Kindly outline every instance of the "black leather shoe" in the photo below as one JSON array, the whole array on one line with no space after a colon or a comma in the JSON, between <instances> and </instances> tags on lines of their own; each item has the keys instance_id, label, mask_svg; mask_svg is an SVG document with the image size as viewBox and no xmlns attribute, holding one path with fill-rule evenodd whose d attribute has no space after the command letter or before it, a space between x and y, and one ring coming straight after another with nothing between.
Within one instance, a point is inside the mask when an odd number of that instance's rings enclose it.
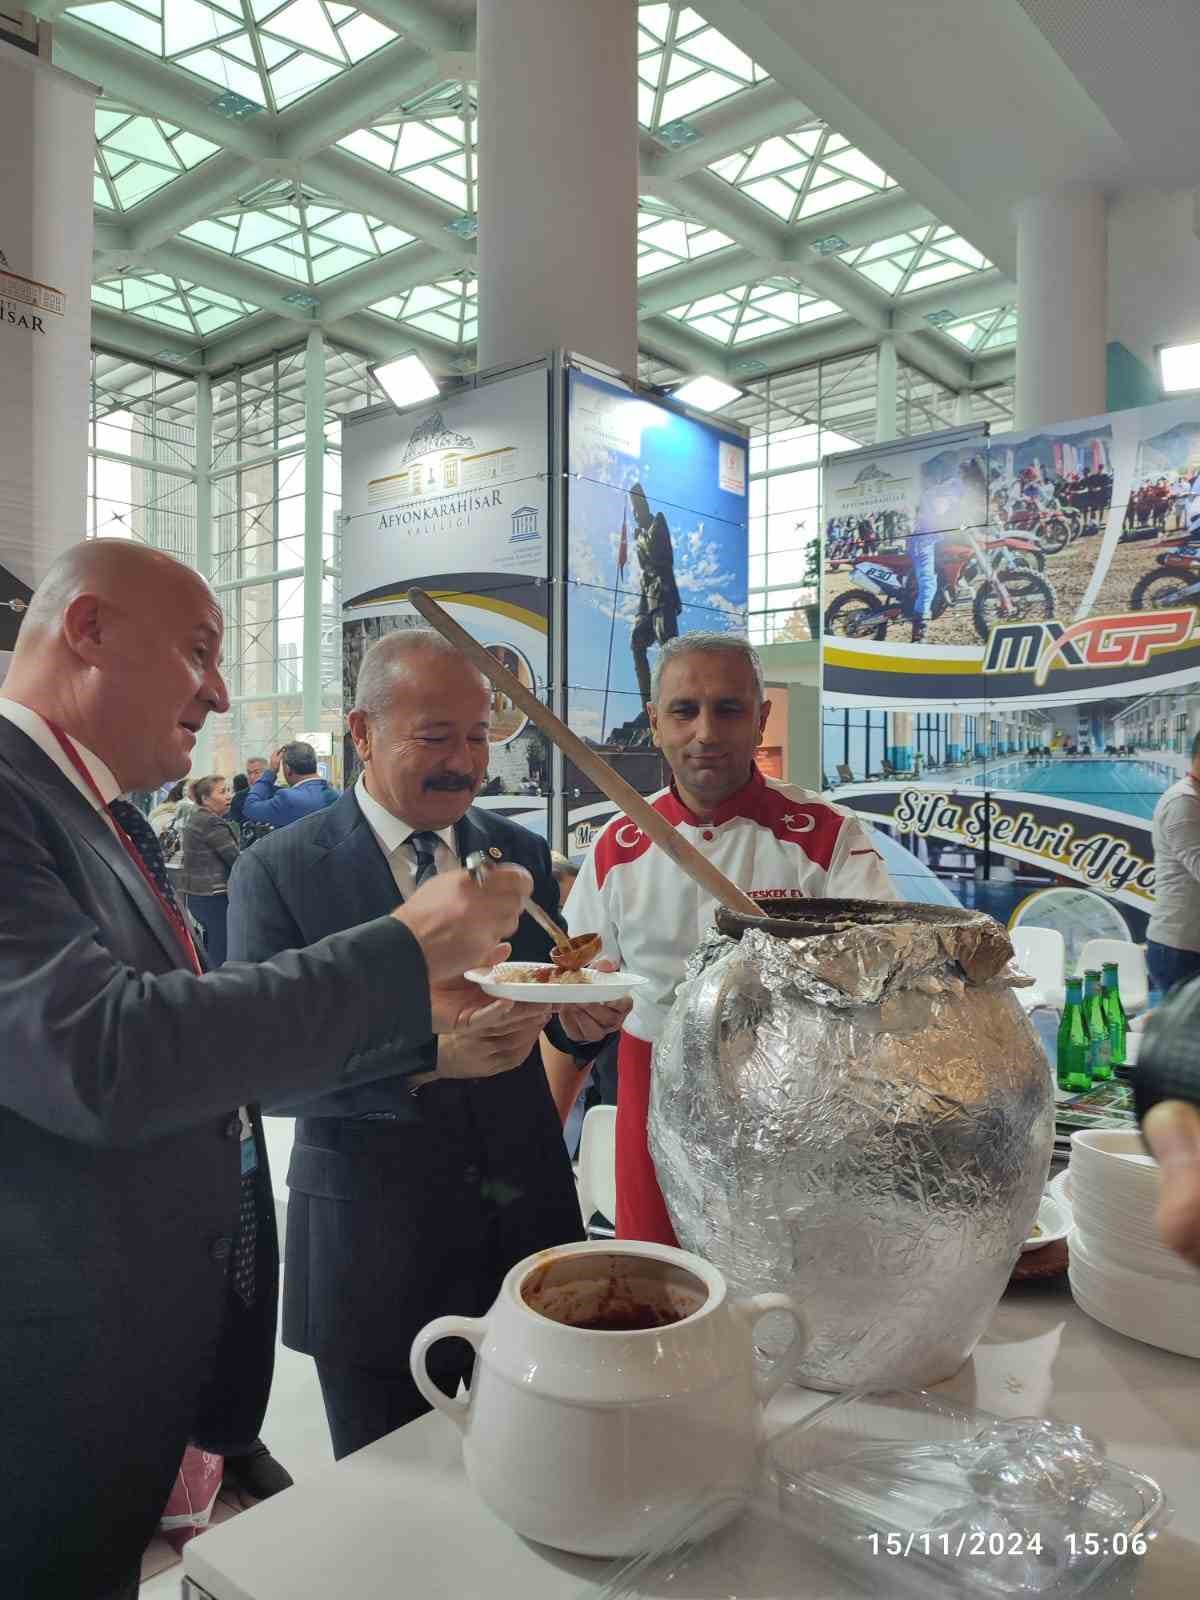
<instances>
[{"instance_id":1,"label":"black leather shoe","mask_svg":"<svg viewBox=\"0 0 1200 1600\"><path fill-rule=\"evenodd\" d=\"M239 1494L258 1500L266 1499L292 1486L294 1481L289 1473L274 1458L265 1444L259 1438L245 1455L225 1456L223 1486Z\"/></svg>"}]
</instances>

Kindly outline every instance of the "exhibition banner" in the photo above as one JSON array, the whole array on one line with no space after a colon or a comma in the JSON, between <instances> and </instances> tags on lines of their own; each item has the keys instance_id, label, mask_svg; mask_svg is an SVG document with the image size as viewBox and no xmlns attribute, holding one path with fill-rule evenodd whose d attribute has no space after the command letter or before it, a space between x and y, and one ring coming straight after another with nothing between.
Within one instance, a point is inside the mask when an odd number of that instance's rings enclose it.
<instances>
[{"instance_id":1,"label":"exhibition banner","mask_svg":"<svg viewBox=\"0 0 1200 1600\"><path fill-rule=\"evenodd\" d=\"M92 185L95 90L18 48L0 43L0 546L0 681L34 587L59 553L85 536L86 520L91 263L93 226Z\"/></svg>"},{"instance_id":2,"label":"exhibition banner","mask_svg":"<svg viewBox=\"0 0 1200 1600\"><path fill-rule=\"evenodd\" d=\"M527 686L546 698L549 618L548 465L548 377L545 370L520 372L447 397L428 410L399 415L391 408L344 420L342 463L343 704L352 708L358 667L368 645L388 631L425 624L405 599L411 585L425 588ZM505 696L494 695L489 783L478 802L545 832L550 769L544 739ZM359 764L348 736L345 760L346 782L352 782Z\"/></svg>"},{"instance_id":3,"label":"exhibition banner","mask_svg":"<svg viewBox=\"0 0 1200 1600\"><path fill-rule=\"evenodd\" d=\"M982 855L985 851L1085 885L1147 913L1153 904L1153 863L1148 829L1137 818L1077 800L1069 803L1039 794L1003 789L952 789L891 783L839 790L837 800L887 826L894 833L923 841L925 858L937 862L944 844Z\"/></svg>"},{"instance_id":4,"label":"exhibition banner","mask_svg":"<svg viewBox=\"0 0 1200 1600\"><path fill-rule=\"evenodd\" d=\"M567 440L567 705L571 729L598 749L644 794L663 787L663 765L652 745L646 706L658 652L672 637L694 630L745 632L748 576L747 440L737 429L686 415L592 372L573 368L568 371ZM568 764L568 848L573 854L585 849L614 807Z\"/></svg>"},{"instance_id":5,"label":"exhibition banner","mask_svg":"<svg viewBox=\"0 0 1200 1600\"><path fill-rule=\"evenodd\" d=\"M825 786L880 821L965 901L1018 920L1025 897L1038 892L1037 919L1048 921L1044 890L1088 890L1088 899L1062 899L1072 918L1089 917L1091 932L1142 932L1153 901L1152 815L1159 796L1187 770L1200 709L1200 403L1182 400L995 438L978 428L826 459L823 559L823 759Z\"/></svg>"}]
</instances>

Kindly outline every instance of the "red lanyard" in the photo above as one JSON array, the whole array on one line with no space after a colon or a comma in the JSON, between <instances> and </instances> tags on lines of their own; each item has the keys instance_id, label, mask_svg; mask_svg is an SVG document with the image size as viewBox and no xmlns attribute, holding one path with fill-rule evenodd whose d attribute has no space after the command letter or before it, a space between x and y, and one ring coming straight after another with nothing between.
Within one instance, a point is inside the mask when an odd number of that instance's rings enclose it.
<instances>
[{"instance_id":1,"label":"red lanyard","mask_svg":"<svg viewBox=\"0 0 1200 1600\"><path fill-rule=\"evenodd\" d=\"M202 976L203 970L191 934L177 906L167 900L154 880L135 844L113 816L92 775L65 730L43 718L66 756L94 798L98 806L112 823L120 841L174 929L185 951L193 971Z\"/></svg>"}]
</instances>

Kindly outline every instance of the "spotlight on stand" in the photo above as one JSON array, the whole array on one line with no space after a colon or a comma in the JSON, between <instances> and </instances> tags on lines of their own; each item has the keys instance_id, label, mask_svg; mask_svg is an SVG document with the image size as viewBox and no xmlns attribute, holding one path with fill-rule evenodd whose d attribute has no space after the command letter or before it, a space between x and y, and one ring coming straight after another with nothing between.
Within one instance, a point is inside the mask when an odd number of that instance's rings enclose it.
<instances>
[{"instance_id":1,"label":"spotlight on stand","mask_svg":"<svg viewBox=\"0 0 1200 1600\"><path fill-rule=\"evenodd\" d=\"M439 393L439 386L421 358L414 352L409 352L388 361L368 366L368 375L398 411L436 397Z\"/></svg>"},{"instance_id":2,"label":"spotlight on stand","mask_svg":"<svg viewBox=\"0 0 1200 1600\"><path fill-rule=\"evenodd\" d=\"M742 397L744 391L710 375L702 375L688 380L673 390L672 397L700 411L712 412L725 407Z\"/></svg>"},{"instance_id":3,"label":"spotlight on stand","mask_svg":"<svg viewBox=\"0 0 1200 1600\"><path fill-rule=\"evenodd\" d=\"M1168 394L1200 389L1200 343L1190 343L1185 345L1163 346L1159 349L1160 372L1163 391Z\"/></svg>"}]
</instances>

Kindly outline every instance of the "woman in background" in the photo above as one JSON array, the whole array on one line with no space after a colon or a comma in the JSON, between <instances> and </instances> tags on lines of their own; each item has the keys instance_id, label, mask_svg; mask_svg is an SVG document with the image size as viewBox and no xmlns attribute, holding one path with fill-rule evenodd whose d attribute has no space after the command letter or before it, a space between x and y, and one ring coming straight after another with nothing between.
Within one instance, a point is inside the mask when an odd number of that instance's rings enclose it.
<instances>
[{"instance_id":1,"label":"woman in background","mask_svg":"<svg viewBox=\"0 0 1200 1600\"><path fill-rule=\"evenodd\" d=\"M160 802L150 809L148 817L151 826L161 845L165 836L175 830L174 848L164 847L164 854L169 858L178 852L178 836L189 812L194 809L195 802L191 792L192 786L189 780L183 779L174 785Z\"/></svg>"},{"instance_id":2,"label":"woman in background","mask_svg":"<svg viewBox=\"0 0 1200 1600\"><path fill-rule=\"evenodd\" d=\"M230 803L229 785L223 775L212 775L197 780L192 787L196 805L185 818L182 829L182 868L177 888L186 898L187 908L205 930L209 966L216 968L225 962L227 949L228 878L240 850L234 826L227 819Z\"/></svg>"}]
</instances>

